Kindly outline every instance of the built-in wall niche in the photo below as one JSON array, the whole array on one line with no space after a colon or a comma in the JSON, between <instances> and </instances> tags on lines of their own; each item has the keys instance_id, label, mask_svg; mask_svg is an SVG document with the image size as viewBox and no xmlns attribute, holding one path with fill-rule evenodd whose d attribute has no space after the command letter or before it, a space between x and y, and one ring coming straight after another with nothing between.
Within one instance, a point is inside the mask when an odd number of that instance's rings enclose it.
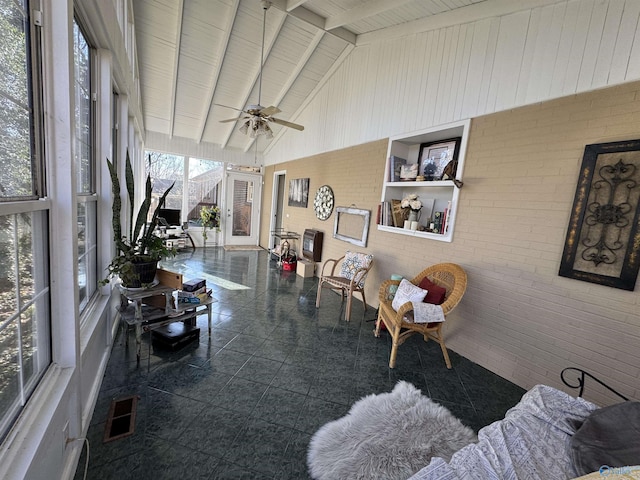
<instances>
[{"instance_id":1,"label":"built-in wall niche","mask_svg":"<svg viewBox=\"0 0 640 480\"><path fill-rule=\"evenodd\" d=\"M366 247L367 243L369 226L371 211L352 207L337 207L335 216L333 237L340 240L359 246Z\"/></svg>"},{"instance_id":2,"label":"built-in wall niche","mask_svg":"<svg viewBox=\"0 0 640 480\"><path fill-rule=\"evenodd\" d=\"M376 221L378 230L447 242L452 242L459 199L461 190L464 165L470 125L469 119L392 137L389 141L381 201L378 209ZM442 141L450 141L454 140L458 142L457 149L457 166L454 179L441 180L439 179L419 181L414 180L402 181L394 173L394 160L398 159L408 165L417 165L420 174L420 157L422 146ZM416 229L406 228L402 217L393 214L393 205L398 203L411 194L416 194L423 204L434 207L421 210ZM438 222L443 225L441 229L437 229Z\"/></svg>"}]
</instances>

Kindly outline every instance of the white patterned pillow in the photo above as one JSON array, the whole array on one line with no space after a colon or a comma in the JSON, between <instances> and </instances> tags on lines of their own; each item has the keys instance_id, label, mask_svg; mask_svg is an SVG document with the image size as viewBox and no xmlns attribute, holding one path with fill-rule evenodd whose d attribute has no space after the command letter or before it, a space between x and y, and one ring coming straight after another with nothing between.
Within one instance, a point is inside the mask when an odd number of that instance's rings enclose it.
<instances>
[{"instance_id":1,"label":"white patterned pillow","mask_svg":"<svg viewBox=\"0 0 640 480\"><path fill-rule=\"evenodd\" d=\"M422 302L429 291L422 289L405 279L402 279L392 302L392 308L397 311L401 306L407 302Z\"/></svg>"},{"instance_id":2,"label":"white patterned pillow","mask_svg":"<svg viewBox=\"0 0 640 480\"><path fill-rule=\"evenodd\" d=\"M364 276L363 272L358 273L358 278L353 279L359 269L369 267L374 255L355 252L347 251L341 266L340 276L350 280L354 279L358 286L362 288L364 285Z\"/></svg>"}]
</instances>

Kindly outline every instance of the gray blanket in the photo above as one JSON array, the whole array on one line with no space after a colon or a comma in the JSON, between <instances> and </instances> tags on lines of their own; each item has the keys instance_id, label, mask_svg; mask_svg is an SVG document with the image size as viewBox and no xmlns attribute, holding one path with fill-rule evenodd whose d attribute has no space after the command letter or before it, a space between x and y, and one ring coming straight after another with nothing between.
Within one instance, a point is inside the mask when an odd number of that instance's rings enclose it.
<instances>
[{"instance_id":1,"label":"gray blanket","mask_svg":"<svg viewBox=\"0 0 640 480\"><path fill-rule=\"evenodd\" d=\"M548 386L537 385L525 394L519 403L507 412L504 419L481 429L478 435L478 443L466 446L454 454L448 463L441 458L435 458L425 467L413 476L410 480L458 480L465 479L492 480L535 480L564 480L578 476L571 458L570 441L576 430L575 422L581 422L597 409L597 406L581 398L575 398L563 392Z\"/></svg>"}]
</instances>

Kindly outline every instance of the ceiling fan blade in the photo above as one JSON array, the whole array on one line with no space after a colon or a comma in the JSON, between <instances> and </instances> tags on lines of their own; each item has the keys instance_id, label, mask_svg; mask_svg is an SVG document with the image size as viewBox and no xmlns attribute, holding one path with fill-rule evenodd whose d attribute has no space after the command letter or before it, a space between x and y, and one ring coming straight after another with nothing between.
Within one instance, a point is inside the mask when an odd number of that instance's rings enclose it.
<instances>
[{"instance_id":1,"label":"ceiling fan blade","mask_svg":"<svg viewBox=\"0 0 640 480\"><path fill-rule=\"evenodd\" d=\"M216 106L218 106L234 110L241 112L245 112L244 110L229 106L221 104L214 103L213 105Z\"/></svg>"},{"instance_id":2,"label":"ceiling fan blade","mask_svg":"<svg viewBox=\"0 0 640 480\"><path fill-rule=\"evenodd\" d=\"M281 112L281 110L274 106L270 106L260 110L260 115L266 116L270 116Z\"/></svg>"},{"instance_id":3,"label":"ceiling fan blade","mask_svg":"<svg viewBox=\"0 0 640 480\"><path fill-rule=\"evenodd\" d=\"M224 123L233 122L237 121L243 118L242 116L239 117L230 119L220 120L220 123Z\"/></svg>"},{"instance_id":4,"label":"ceiling fan blade","mask_svg":"<svg viewBox=\"0 0 640 480\"><path fill-rule=\"evenodd\" d=\"M302 131L304 130L304 126L290 122L275 118L271 117L268 119L273 122L281 125L287 127L293 128L297 130Z\"/></svg>"}]
</instances>

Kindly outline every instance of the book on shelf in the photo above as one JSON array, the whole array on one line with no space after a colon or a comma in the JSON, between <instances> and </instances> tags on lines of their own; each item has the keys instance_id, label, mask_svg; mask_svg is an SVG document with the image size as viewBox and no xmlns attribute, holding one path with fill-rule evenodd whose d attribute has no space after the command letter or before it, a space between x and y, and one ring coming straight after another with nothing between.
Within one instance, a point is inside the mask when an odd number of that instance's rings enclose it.
<instances>
[{"instance_id":1,"label":"book on shelf","mask_svg":"<svg viewBox=\"0 0 640 480\"><path fill-rule=\"evenodd\" d=\"M389 173L389 182L399 182L400 180L401 167L407 163L407 160L393 155L389 159L390 170Z\"/></svg>"},{"instance_id":2,"label":"book on shelf","mask_svg":"<svg viewBox=\"0 0 640 480\"><path fill-rule=\"evenodd\" d=\"M377 221L377 224L385 226L394 226L393 219L393 214L391 204L392 202L384 201L379 204L378 209L379 213Z\"/></svg>"},{"instance_id":3,"label":"book on shelf","mask_svg":"<svg viewBox=\"0 0 640 480\"><path fill-rule=\"evenodd\" d=\"M436 211L434 214L434 222L433 220L434 226L434 233L438 233L440 232L443 225L443 212L441 211Z\"/></svg>"}]
</instances>

